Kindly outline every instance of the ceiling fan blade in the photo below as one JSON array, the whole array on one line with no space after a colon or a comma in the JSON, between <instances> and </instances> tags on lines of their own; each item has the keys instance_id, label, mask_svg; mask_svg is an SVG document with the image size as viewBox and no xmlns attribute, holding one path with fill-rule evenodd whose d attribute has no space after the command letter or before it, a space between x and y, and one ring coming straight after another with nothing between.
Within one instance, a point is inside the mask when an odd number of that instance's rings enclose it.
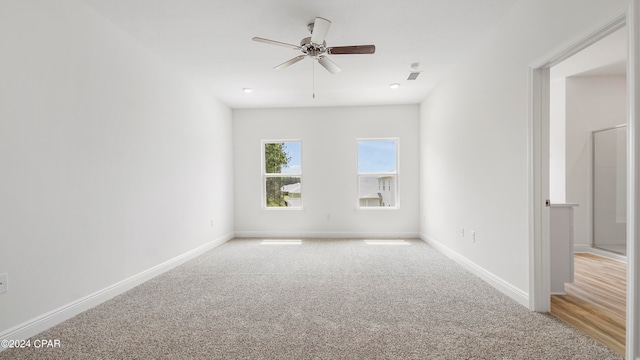
<instances>
[{"instance_id":1,"label":"ceiling fan blade","mask_svg":"<svg viewBox=\"0 0 640 360\"><path fill-rule=\"evenodd\" d=\"M332 74L336 74L343 70L336 64L326 56L321 56L319 57L318 58L318 62L327 70Z\"/></svg>"},{"instance_id":2,"label":"ceiling fan blade","mask_svg":"<svg viewBox=\"0 0 640 360\"><path fill-rule=\"evenodd\" d=\"M321 45L324 41L331 25L331 21L320 17L316 17L313 28L312 33L311 39L311 43Z\"/></svg>"},{"instance_id":3,"label":"ceiling fan blade","mask_svg":"<svg viewBox=\"0 0 640 360\"><path fill-rule=\"evenodd\" d=\"M306 55L300 55L298 56L293 58L273 68L276 69L276 70L285 68L300 61L306 57Z\"/></svg>"},{"instance_id":4,"label":"ceiling fan blade","mask_svg":"<svg viewBox=\"0 0 640 360\"><path fill-rule=\"evenodd\" d=\"M375 54L375 45L358 45L356 46L345 46L331 47L327 48L327 53L332 55L349 54Z\"/></svg>"},{"instance_id":5,"label":"ceiling fan blade","mask_svg":"<svg viewBox=\"0 0 640 360\"><path fill-rule=\"evenodd\" d=\"M289 48L296 50L300 50L302 48L299 46L295 45L281 42L262 38L258 37L253 37L252 40L258 42L275 45L281 46Z\"/></svg>"}]
</instances>

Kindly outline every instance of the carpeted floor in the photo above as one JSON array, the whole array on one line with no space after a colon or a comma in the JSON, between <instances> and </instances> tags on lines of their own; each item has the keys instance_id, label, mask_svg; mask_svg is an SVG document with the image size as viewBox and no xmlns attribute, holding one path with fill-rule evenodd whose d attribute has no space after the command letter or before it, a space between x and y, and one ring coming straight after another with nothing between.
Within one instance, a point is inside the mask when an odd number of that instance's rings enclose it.
<instances>
[{"instance_id":1,"label":"carpeted floor","mask_svg":"<svg viewBox=\"0 0 640 360\"><path fill-rule=\"evenodd\" d=\"M410 240L407 246L369 245L360 239L304 239L301 245L261 245L261 239L234 239L199 257L55 327L33 338L60 340L60 349L12 349L0 353L1 359L359 359L622 359L619 355L548 315L532 312L497 291L422 241Z\"/></svg>"}]
</instances>

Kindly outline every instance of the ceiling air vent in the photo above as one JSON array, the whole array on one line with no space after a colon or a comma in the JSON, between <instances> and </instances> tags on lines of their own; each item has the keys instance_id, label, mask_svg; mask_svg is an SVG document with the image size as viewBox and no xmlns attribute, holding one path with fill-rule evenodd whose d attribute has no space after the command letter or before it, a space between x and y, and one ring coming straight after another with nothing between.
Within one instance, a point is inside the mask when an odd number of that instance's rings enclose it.
<instances>
[{"instance_id":1,"label":"ceiling air vent","mask_svg":"<svg viewBox=\"0 0 640 360\"><path fill-rule=\"evenodd\" d=\"M416 78L421 74L418 72L411 72L408 77L407 80L416 80Z\"/></svg>"},{"instance_id":2,"label":"ceiling air vent","mask_svg":"<svg viewBox=\"0 0 640 360\"><path fill-rule=\"evenodd\" d=\"M412 63L410 69L410 73L407 79L408 80L416 80L422 71L423 70L418 70L419 64L420 63Z\"/></svg>"}]
</instances>

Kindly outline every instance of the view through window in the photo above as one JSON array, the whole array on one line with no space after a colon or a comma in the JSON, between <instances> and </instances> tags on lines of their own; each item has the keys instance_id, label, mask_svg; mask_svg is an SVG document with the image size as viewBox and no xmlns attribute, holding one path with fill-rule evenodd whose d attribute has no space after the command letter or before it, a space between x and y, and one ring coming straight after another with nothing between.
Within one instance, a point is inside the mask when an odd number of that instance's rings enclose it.
<instances>
[{"instance_id":1,"label":"view through window","mask_svg":"<svg viewBox=\"0 0 640 360\"><path fill-rule=\"evenodd\" d=\"M301 141L263 141L263 205L267 208L302 208L302 177L301 154Z\"/></svg>"},{"instance_id":2,"label":"view through window","mask_svg":"<svg viewBox=\"0 0 640 360\"><path fill-rule=\"evenodd\" d=\"M397 181L398 174L397 163L397 139L360 139L358 142L358 194L359 192L358 205L361 208L397 208L398 204Z\"/></svg>"}]
</instances>

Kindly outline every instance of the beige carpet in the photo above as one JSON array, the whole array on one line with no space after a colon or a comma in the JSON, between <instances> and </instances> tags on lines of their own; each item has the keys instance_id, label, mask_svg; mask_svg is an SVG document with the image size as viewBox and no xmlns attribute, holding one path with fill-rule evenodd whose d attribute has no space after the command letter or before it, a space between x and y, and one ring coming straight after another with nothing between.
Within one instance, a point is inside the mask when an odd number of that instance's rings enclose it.
<instances>
[{"instance_id":1,"label":"beige carpet","mask_svg":"<svg viewBox=\"0 0 640 360\"><path fill-rule=\"evenodd\" d=\"M0 353L0 359L599 359L622 359L619 355L548 315L532 312L497 291L420 240L407 240L411 245L368 245L362 240L304 239L301 245L261 245L260 239L235 239L134 289L53 328L33 338L60 340L61 347L56 349L12 349Z\"/></svg>"}]
</instances>

